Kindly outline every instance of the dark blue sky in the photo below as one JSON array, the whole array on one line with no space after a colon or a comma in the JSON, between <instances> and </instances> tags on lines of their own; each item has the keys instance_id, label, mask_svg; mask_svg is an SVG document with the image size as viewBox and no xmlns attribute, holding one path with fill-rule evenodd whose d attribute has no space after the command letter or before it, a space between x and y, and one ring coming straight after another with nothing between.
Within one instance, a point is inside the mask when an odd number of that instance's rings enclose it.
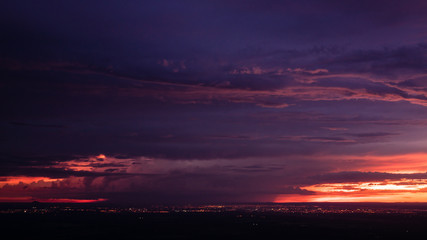
<instances>
[{"instance_id":1,"label":"dark blue sky","mask_svg":"<svg viewBox=\"0 0 427 240\"><path fill-rule=\"evenodd\" d=\"M427 167L422 160L427 156L426 145L427 103L427 3L423 1L42 1L1 1L0 6L0 96L2 104L0 123L0 200L93 199L101 198L123 203L184 203L252 201L318 201L322 200L377 201L365 197L394 195L410 197L408 201L427 199L406 189L380 193L364 188L362 182L381 181L382 185L399 184L392 181L412 178L424 184ZM351 186L353 196L345 195ZM372 191L369 196L360 192Z\"/></svg>"}]
</instances>

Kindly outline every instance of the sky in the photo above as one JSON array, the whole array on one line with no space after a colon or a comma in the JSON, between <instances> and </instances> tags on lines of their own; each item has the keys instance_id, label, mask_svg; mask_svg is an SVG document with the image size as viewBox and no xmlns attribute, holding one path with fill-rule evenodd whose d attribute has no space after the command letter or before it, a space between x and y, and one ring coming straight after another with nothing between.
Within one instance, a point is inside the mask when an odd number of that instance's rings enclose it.
<instances>
[{"instance_id":1,"label":"sky","mask_svg":"<svg viewBox=\"0 0 427 240\"><path fill-rule=\"evenodd\" d=\"M110 1L0 1L0 103L0 202L93 202L104 201L123 204L178 204L255 202L427 202L427 1L362 0L240 1Z\"/></svg>"}]
</instances>

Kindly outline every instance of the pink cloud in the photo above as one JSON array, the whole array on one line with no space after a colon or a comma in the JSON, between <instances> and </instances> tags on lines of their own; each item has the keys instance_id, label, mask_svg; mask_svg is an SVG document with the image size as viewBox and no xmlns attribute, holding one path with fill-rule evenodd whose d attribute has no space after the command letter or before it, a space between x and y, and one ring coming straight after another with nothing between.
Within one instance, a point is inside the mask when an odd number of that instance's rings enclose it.
<instances>
[{"instance_id":1,"label":"pink cloud","mask_svg":"<svg viewBox=\"0 0 427 240\"><path fill-rule=\"evenodd\" d=\"M287 68L287 71L293 73L306 73L314 75L317 74L325 74L329 73L329 70L327 69L319 69L309 70L302 68L297 68L291 69L293 68Z\"/></svg>"}]
</instances>

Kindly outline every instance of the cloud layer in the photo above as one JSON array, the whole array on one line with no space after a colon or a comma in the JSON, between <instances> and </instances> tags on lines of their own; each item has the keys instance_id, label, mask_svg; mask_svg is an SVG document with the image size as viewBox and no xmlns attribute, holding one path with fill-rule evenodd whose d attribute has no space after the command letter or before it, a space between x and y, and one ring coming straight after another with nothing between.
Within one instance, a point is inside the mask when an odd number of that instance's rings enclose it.
<instances>
[{"instance_id":1,"label":"cloud layer","mask_svg":"<svg viewBox=\"0 0 427 240\"><path fill-rule=\"evenodd\" d=\"M241 202L261 201L384 200L390 194L409 201L418 201L427 199L411 190L366 189L368 185L408 186L424 184L427 167L424 163L427 116L427 36L425 32L427 5L422 1L378 1L301 1L217 1L213 2L175 1L114 2L88 3L84 1L45 3L35 3L31 1L0 3L0 29L5 35L0 41L0 99L3 104L0 120L0 201L42 199L46 201L67 200L106 200L131 204L154 203Z\"/></svg>"}]
</instances>

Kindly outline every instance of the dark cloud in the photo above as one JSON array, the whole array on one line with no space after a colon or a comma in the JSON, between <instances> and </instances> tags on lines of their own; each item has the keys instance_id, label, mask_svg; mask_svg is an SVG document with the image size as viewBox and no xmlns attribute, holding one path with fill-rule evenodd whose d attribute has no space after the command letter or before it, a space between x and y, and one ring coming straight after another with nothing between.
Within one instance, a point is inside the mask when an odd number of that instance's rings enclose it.
<instances>
[{"instance_id":1,"label":"dark cloud","mask_svg":"<svg viewBox=\"0 0 427 240\"><path fill-rule=\"evenodd\" d=\"M57 128L64 128L67 127L63 125L47 124L35 124L31 123L17 122L10 122L10 124L20 126L38 127Z\"/></svg>"},{"instance_id":2,"label":"dark cloud","mask_svg":"<svg viewBox=\"0 0 427 240\"><path fill-rule=\"evenodd\" d=\"M117 201L246 201L255 200L270 201L278 194L314 194L298 187L318 181L356 181L405 177L397 174L370 172L328 173L337 169L349 171L376 164L356 157L373 153L380 155L423 152L424 127L427 123L427 96L425 82L427 55L425 28L427 5L422 1L307 1L222 1L208 2L194 1L90 2L84 1L62 2L4 1L0 3L0 30L4 36L0 40L0 99L2 106L0 117L0 178L21 176L61 178L63 182L37 193L36 188L50 183L22 184L8 189L16 194L25 187L30 195L46 197L108 198ZM342 155L354 155L354 161L335 160Z\"/></svg>"},{"instance_id":3,"label":"dark cloud","mask_svg":"<svg viewBox=\"0 0 427 240\"><path fill-rule=\"evenodd\" d=\"M128 176L133 174L129 174L112 171L107 171L104 173L100 172L86 171L80 171L68 170L64 168L56 167L49 166L48 168L41 168L32 166L28 166L29 164L25 167L13 167L3 168L0 172L2 176L20 176L41 177L56 178L79 177L99 177L106 176L110 177L117 176Z\"/></svg>"},{"instance_id":4,"label":"dark cloud","mask_svg":"<svg viewBox=\"0 0 427 240\"><path fill-rule=\"evenodd\" d=\"M425 72L425 66L427 59L425 55L427 48L426 44L422 43L415 45L404 46L393 48L376 49L366 50L356 50L345 52L323 60L326 64L323 66L338 71L347 72L350 68L352 72L361 72L370 73L394 77L402 71Z\"/></svg>"},{"instance_id":5,"label":"dark cloud","mask_svg":"<svg viewBox=\"0 0 427 240\"><path fill-rule=\"evenodd\" d=\"M350 135L361 138L371 138L386 137L396 135L396 133L380 132L372 132L370 133L362 133L352 134L348 134Z\"/></svg>"}]
</instances>

